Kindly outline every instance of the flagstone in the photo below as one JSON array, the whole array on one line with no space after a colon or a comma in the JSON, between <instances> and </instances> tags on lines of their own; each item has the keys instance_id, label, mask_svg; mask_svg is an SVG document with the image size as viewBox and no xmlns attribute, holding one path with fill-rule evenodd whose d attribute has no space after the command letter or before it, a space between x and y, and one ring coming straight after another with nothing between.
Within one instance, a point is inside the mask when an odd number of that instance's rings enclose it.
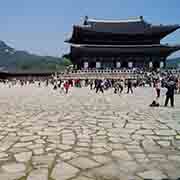
<instances>
[{"instance_id":1,"label":"flagstone","mask_svg":"<svg viewBox=\"0 0 180 180\"><path fill-rule=\"evenodd\" d=\"M19 153L14 155L16 160L16 161L21 162L26 162L30 160L32 156L32 152L21 152L23 153Z\"/></svg>"},{"instance_id":2,"label":"flagstone","mask_svg":"<svg viewBox=\"0 0 180 180\"><path fill-rule=\"evenodd\" d=\"M165 179L168 177L166 175L159 170L147 170L149 171L145 171L137 174L139 175L139 176L145 179L155 179L160 180Z\"/></svg>"},{"instance_id":3,"label":"flagstone","mask_svg":"<svg viewBox=\"0 0 180 180\"><path fill-rule=\"evenodd\" d=\"M68 162L74 166L84 170L85 169L87 169L99 166L99 163L96 162L88 158L84 157L80 157L76 158Z\"/></svg>"},{"instance_id":4,"label":"flagstone","mask_svg":"<svg viewBox=\"0 0 180 180\"><path fill-rule=\"evenodd\" d=\"M27 178L27 180L48 180L48 169L37 169L39 170L34 170L31 172L30 173Z\"/></svg>"},{"instance_id":5,"label":"flagstone","mask_svg":"<svg viewBox=\"0 0 180 180\"><path fill-rule=\"evenodd\" d=\"M2 168L5 172L13 173L24 172L26 170L26 166L24 164L20 163L10 163L3 165Z\"/></svg>"},{"instance_id":6,"label":"flagstone","mask_svg":"<svg viewBox=\"0 0 180 180\"><path fill-rule=\"evenodd\" d=\"M115 150L117 151L112 151L112 156L116 158L118 158L124 160L132 160L132 158L128 152L124 150Z\"/></svg>"},{"instance_id":7,"label":"flagstone","mask_svg":"<svg viewBox=\"0 0 180 180\"><path fill-rule=\"evenodd\" d=\"M76 175L79 171L80 170L76 168L62 161L63 162L60 162L56 165L52 171L51 177L56 180L67 180L76 176Z\"/></svg>"}]
</instances>

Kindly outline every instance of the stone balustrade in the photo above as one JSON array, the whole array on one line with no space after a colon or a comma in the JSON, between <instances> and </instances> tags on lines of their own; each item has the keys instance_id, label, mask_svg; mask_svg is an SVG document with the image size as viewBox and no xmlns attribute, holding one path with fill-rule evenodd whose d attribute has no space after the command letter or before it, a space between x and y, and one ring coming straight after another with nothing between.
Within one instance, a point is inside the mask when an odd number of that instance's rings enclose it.
<instances>
[{"instance_id":1,"label":"stone balustrade","mask_svg":"<svg viewBox=\"0 0 180 180\"><path fill-rule=\"evenodd\" d=\"M72 79L70 78L77 79L85 79L89 78L93 79L100 78L110 78L114 79L125 78L131 78L135 79L140 76L139 75L143 76L144 73L142 72L138 72L134 70L127 69L123 69L103 70L94 69L96 70L73 70L68 72L64 72L59 74L59 78L64 79Z\"/></svg>"}]
</instances>

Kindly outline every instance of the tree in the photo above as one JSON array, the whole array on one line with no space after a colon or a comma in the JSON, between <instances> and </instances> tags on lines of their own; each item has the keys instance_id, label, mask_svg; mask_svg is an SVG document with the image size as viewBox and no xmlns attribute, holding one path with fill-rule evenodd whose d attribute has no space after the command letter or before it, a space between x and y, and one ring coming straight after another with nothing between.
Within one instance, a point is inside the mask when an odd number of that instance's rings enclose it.
<instances>
[{"instance_id":1,"label":"tree","mask_svg":"<svg viewBox=\"0 0 180 180\"><path fill-rule=\"evenodd\" d=\"M62 63L61 65L66 66L68 66L72 64L70 60L67 58L63 58Z\"/></svg>"}]
</instances>

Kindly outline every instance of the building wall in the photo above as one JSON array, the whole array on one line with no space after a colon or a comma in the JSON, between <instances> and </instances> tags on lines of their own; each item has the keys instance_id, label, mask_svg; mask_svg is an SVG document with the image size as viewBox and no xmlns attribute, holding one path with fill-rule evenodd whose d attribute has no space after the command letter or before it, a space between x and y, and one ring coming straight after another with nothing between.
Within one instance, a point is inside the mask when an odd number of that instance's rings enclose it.
<instances>
[{"instance_id":1,"label":"building wall","mask_svg":"<svg viewBox=\"0 0 180 180\"><path fill-rule=\"evenodd\" d=\"M76 58L76 65L77 63L78 69L87 69L98 68L102 69L111 68L153 68L155 69L160 68L164 68L166 64L165 61L166 61L166 57L152 56L125 56L121 57L81 57L77 59Z\"/></svg>"}]
</instances>

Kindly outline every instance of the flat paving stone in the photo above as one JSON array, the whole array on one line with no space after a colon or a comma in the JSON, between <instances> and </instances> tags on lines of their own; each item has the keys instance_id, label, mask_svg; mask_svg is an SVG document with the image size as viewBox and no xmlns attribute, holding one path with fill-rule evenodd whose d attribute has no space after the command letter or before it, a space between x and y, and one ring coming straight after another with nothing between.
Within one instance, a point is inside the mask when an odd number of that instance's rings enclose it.
<instances>
[{"instance_id":1,"label":"flat paving stone","mask_svg":"<svg viewBox=\"0 0 180 180\"><path fill-rule=\"evenodd\" d=\"M40 148L38 149L34 149L33 152L35 155L40 155L44 153L44 149Z\"/></svg>"},{"instance_id":2,"label":"flat paving stone","mask_svg":"<svg viewBox=\"0 0 180 180\"><path fill-rule=\"evenodd\" d=\"M54 168L52 172L51 177L55 180L65 180L75 177L79 171L80 170L76 168L62 161L63 162L59 162Z\"/></svg>"},{"instance_id":3,"label":"flat paving stone","mask_svg":"<svg viewBox=\"0 0 180 180\"><path fill-rule=\"evenodd\" d=\"M114 163L110 163L108 164L107 164L103 166L96 168L93 169L89 172L91 173L93 177L99 177L99 179L105 179L109 180L114 179L118 179L118 180L123 176L121 175L125 175L121 172L120 171L119 166L118 166Z\"/></svg>"},{"instance_id":4,"label":"flat paving stone","mask_svg":"<svg viewBox=\"0 0 180 180\"><path fill-rule=\"evenodd\" d=\"M27 180L48 180L48 169L37 169L39 170L34 170L31 172L30 173L27 178Z\"/></svg>"},{"instance_id":5,"label":"flat paving stone","mask_svg":"<svg viewBox=\"0 0 180 180\"><path fill-rule=\"evenodd\" d=\"M18 148L22 147L27 147L33 144L32 142L26 142L24 143L18 143L13 146Z\"/></svg>"},{"instance_id":6,"label":"flat paving stone","mask_svg":"<svg viewBox=\"0 0 180 180\"><path fill-rule=\"evenodd\" d=\"M95 180L95 179L84 176L78 176L78 177L71 179L74 180Z\"/></svg>"},{"instance_id":7,"label":"flat paving stone","mask_svg":"<svg viewBox=\"0 0 180 180\"><path fill-rule=\"evenodd\" d=\"M21 152L23 153L19 153L14 155L16 160L16 161L21 162L26 162L30 160L32 156L32 152Z\"/></svg>"},{"instance_id":8,"label":"flat paving stone","mask_svg":"<svg viewBox=\"0 0 180 180\"><path fill-rule=\"evenodd\" d=\"M68 145L63 144L59 144L57 147L62 150L68 150L72 149L72 147Z\"/></svg>"},{"instance_id":9,"label":"flat paving stone","mask_svg":"<svg viewBox=\"0 0 180 180\"><path fill-rule=\"evenodd\" d=\"M110 161L111 161L113 160L109 157L104 155L96 155L92 157L94 158L93 159L99 163L102 164L104 164Z\"/></svg>"},{"instance_id":10,"label":"flat paving stone","mask_svg":"<svg viewBox=\"0 0 180 180\"><path fill-rule=\"evenodd\" d=\"M112 152L112 156L115 156L113 157L118 158L124 160L132 160L132 158L128 152L124 150L119 150L121 151L114 151Z\"/></svg>"},{"instance_id":11,"label":"flat paving stone","mask_svg":"<svg viewBox=\"0 0 180 180\"><path fill-rule=\"evenodd\" d=\"M178 155L170 155L169 154L168 159L174 161L179 161L180 163L180 155L176 156Z\"/></svg>"},{"instance_id":12,"label":"flat paving stone","mask_svg":"<svg viewBox=\"0 0 180 180\"><path fill-rule=\"evenodd\" d=\"M160 180L165 179L168 177L160 171L158 170L150 170L140 173L137 174L142 178L147 179L151 179Z\"/></svg>"},{"instance_id":13,"label":"flat paving stone","mask_svg":"<svg viewBox=\"0 0 180 180\"><path fill-rule=\"evenodd\" d=\"M170 141L157 141L157 143L161 146L166 147L170 146L171 141L170 143Z\"/></svg>"},{"instance_id":14,"label":"flat paving stone","mask_svg":"<svg viewBox=\"0 0 180 180\"><path fill-rule=\"evenodd\" d=\"M40 165L44 165L49 167L50 168L51 168L55 159L55 157L56 155L52 153L52 154L37 155L32 156L32 163L35 167Z\"/></svg>"},{"instance_id":15,"label":"flat paving stone","mask_svg":"<svg viewBox=\"0 0 180 180\"><path fill-rule=\"evenodd\" d=\"M164 136L170 136L177 135L177 133L173 130L155 130L155 132L157 135Z\"/></svg>"},{"instance_id":16,"label":"flat paving stone","mask_svg":"<svg viewBox=\"0 0 180 180\"><path fill-rule=\"evenodd\" d=\"M84 157L79 157L74 159L70 161L69 162L69 163L76 167L77 167L81 169L88 169L96 167L100 165L100 164L88 158Z\"/></svg>"},{"instance_id":17,"label":"flat paving stone","mask_svg":"<svg viewBox=\"0 0 180 180\"><path fill-rule=\"evenodd\" d=\"M24 172L26 170L26 166L24 164L20 163L8 163L10 164L6 164L2 166L2 169L6 172L13 173Z\"/></svg>"},{"instance_id":18,"label":"flat paving stone","mask_svg":"<svg viewBox=\"0 0 180 180\"><path fill-rule=\"evenodd\" d=\"M4 158L9 156L8 155L7 153L0 153L0 158Z\"/></svg>"},{"instance_id":19,"label":"flat paving stone","mask_svg":"<svg viewBox=\"0 0 180 180\"><path fill-rule=\"evenodd\" d=\"M22 172L10 173L1 172L0 175L0 179L3 180L14 180L18 179L23 178L27 175L26 174Z\"/></svg>"},{"instance_id":20,"label":"flat paving stone","mask_svg":"<svg viewBox=\"0 0 180 180\"><path fill-rule=\"evenodd\" d=\"M20 142L21 141L23 142L32 141L38 138L37 136L28 136L20 138Z\"/></svg>"},{"instance_id":21,"label":"flat paving stone","mask_svg":"<svg viewBox=\"0 0 180 180\"><path fill-rule=\"evenodd\" d=\"M62 160L69 160L77 157L78 155L78 154L71 152L65 152L59 155Z\"/></svg>"}]
</instances>

